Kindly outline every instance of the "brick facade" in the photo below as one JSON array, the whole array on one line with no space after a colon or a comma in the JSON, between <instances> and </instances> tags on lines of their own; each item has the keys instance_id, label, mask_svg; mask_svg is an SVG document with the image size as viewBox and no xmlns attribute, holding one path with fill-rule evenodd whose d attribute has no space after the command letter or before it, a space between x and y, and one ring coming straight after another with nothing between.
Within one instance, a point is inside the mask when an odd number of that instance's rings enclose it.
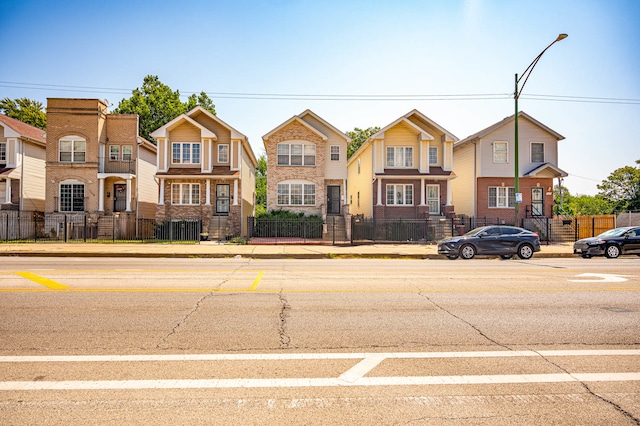
<instances>
[{"instance_id":1,"label":"brick facade","mask_svg":"<svg viewBox=\"0 0 640 426\"><path fill-rule=\"evenodd\" d=\"M515 218L515 210L513 207L507 208L489 208L489 187L514 187L514 178L506 178L494 177L492 178L477 178L477 217L497 218L507 224L514 224ZM523 200L519 207L519 217L524 218L531 215L531 206L532 202L531 193L532 188L538 187L542 188L544 196L544 215L551 218L553 214L553 196L552 192L553 184L553 178L531 178L521 177L519 180L519 190L522 194Z\"/></svg>"}]
</instances>

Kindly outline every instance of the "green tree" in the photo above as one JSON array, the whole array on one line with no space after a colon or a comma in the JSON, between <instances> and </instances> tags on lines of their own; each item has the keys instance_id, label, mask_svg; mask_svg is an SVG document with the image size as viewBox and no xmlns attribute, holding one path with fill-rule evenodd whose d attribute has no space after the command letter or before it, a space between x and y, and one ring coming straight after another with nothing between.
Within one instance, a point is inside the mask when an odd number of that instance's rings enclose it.
<instances>
[{"instance_id":1,"label":"green tree","mask_svg":"<svg viewBox=\"0 0 640 426\"><path fill-rule=\"evenodd\" d=\"M628 166L617 169L609 175L609 177L596 187L599 189L598 195L611 203L614 207L615 211L636 210L640 210L640 167Z\"/></svg>"},{"instance_id":2,"label":"green tree","mask_svg":"<svg viewBox=\"0 0 640 426\"><path fill-rule=\"evenodd\" d=\"M162 83L157 76L148 75L144 79L142 87L134 89L130 98L122 100L116 109L111 112L118 114L139 114L139 134L150 141L155 142L150 133L162 126L176 117L199 105L216 115L215 105L205 92L201 92L197 97L194 93L184 103L180 99L180 94L178 90L174 91L168 86Z\"/></svg>"},{"instance_id":3,"label":"green tree","mask_svg":"<svg viewBox=\"0 0 640 426\"><path fill-rule=\"evenodd\" d=\"M7 98L0 100L0 112L10 117L46 131L46 114L42 103L26 98L18 98L14 100Z\"/></svg>"},{"instance_id":4,"label":"green tree","mask_svg":"<svg viewBox=\"0 0 640 426\"><path fill-rule=\"evenodd\" d=\"M594 215L611 214L613 211L613 205L607 200L597 195L596 196L582 195L578 195L574 196L571 196L568 206L569 211L572 211L574 215Z\"/></svg>"},{"instance_id":5,"label":"green tree","mask_svg":"<svg viewBox=\"0 0 640 426\"><path fill-rule=\"evenodd\" d=\"M354 131L347 131L346 134L350 139L351 137L351 142L348 147L347 154L347 158L351 157L369 137L376 133L380 130L380 127L370 127L366 129L354 128Z\"/></svg>"},{"instance_id":6,"label":"green tree","mask_svg":"<svg viewBox=\"0 0 640 426\"><path fill-rule=\"evenodd\" d=\"M263 216L266 212L267 181L267 159L265 154L262 154L258 159L258 165L256 169L256 216Z\"/></svg>"}]
</instances>

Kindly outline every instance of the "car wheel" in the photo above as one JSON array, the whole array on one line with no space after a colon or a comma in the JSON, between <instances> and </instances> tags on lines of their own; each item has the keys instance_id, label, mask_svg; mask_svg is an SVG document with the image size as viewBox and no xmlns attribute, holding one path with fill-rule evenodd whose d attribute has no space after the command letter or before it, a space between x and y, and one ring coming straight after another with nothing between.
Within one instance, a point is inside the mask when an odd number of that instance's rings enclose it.
<instances>
[{"instance_id":1,"label":"car wheel","mask_svg":"<svg viewBox=\"0 0 640 426\"><path fill-rule=\"evenodd\" d=\"M460 250L460 256L464 259L466 260L473 259L476 253L476 249L472 245L468 244L463 246Z\"/></svg>"},{"instance_id":2,"label":"car wheel","mask_svg":"<svg viewBox=\"0 0 640 426\"><path fill-rule=\"evenodd\" d=\"M585 259L590 259L592 256L588 254L584 254L580 256Z\"/></svg>"},{"instance_id":3,"label":"car wheel","mask_svg":"<svg viewBox=\"0 0 640 426\"><path fill-rule=\"evenodd\" d=\"M611 246L607 246L605 252L605 256L608 258L615 258L619 257L620 253L620 248L616 245L609 245Z\"/></svg>"},{"instance_id":4,"label":"car wheel","mask_svg":"<svg viewBox=\"0 0 640 426\"><path fill-rule=\"evenodd\" d=\"M530 259L533 255L534 251L532 246L528 244L522 244L518 249L518 257L521 259Z\"/></svg>"},{"instance_id":5,"label":"car wheel","mask_svg":"<svg viewBox=\"0 0 640 426\"><path fill-rule=\"evenodd\" d=\"M512 257L512 255L500 255L501 258L505 260L511 259Z\"/></svg>"},{"instance_id":6,"label":"car wheel","mask_svg":"<svg viewBox=\"0 0 640 426\"><path fill-rule=\"evenodd\" d=\"M448 255L447 258L451 260L455 260L460 256L456 255Z\"/></svg>"}]
</instances>

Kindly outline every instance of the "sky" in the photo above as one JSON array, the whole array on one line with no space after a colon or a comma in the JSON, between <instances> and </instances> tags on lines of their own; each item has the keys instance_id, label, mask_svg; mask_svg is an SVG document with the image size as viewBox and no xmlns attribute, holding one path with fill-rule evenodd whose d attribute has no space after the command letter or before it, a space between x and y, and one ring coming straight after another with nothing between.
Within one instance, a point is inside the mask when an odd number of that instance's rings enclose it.
<instances>
[{"instance_id":1,"label":"sky","mask_svg":"<svg viewBox=\"0 0 640 426\"><path fill-rule=\"evenodd\" d=\"M633 165L640 157L640 0L336 0L274 0L108 1L0 1L0 99L26 97L46 104L46 98L63 97L107 99L113 109L143 83L145 75L157 75L160 81L185 96L205 90L214 101L218 117L248 137L256 157L265 152L261 137L293 116L310 109L342 131L387 125L415 108L462 140L514 113L514 80L561 32L569 35L546 51L523 88L518 108L565 137L559 144L559 167L570 175L563 182L572 194L596 195L598 185L617 168Z\"/></svg>"}]
</instances>

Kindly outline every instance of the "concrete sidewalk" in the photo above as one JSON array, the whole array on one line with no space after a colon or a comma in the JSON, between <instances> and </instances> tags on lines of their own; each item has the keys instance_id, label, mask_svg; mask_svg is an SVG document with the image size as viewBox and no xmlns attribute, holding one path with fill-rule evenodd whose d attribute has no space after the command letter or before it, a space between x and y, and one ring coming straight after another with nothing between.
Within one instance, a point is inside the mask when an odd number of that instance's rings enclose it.
<instances>
[{"instance_id":1,"label":"concrete sidewalk","mask_svg":"<svg viewBox=\"0 0 640 426\"><path fill-rule=\"evenodd\" d=\"M276 258L281 259L363 258L445 259L445 257L437 254L437 245L413 244L328 245L314 244L249 245L221 244L215 242L203 242L194 244L128 243L0 243L0 256L91 257L173 257L231 258L236 257L262 259ZM542 245L541 251L534 254L534 258L573 257L572 243L554 244Z\"/></svg>"}]
</instances>

